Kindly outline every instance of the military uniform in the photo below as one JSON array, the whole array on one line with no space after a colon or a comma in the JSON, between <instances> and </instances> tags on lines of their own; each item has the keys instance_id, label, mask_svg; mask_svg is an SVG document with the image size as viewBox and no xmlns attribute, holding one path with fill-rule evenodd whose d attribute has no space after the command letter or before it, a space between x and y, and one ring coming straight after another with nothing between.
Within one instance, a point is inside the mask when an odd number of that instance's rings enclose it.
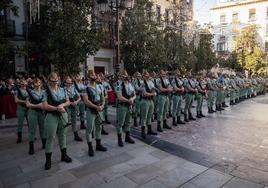
<instances>
[{"instance_id":1,"label":"military uniform","mask_svg":"<svg viewBox=\"0 0 268 188\"><path fill-rule=\"evenodd\" d=\"M178 124L185 124L185 122L181 121L181 117L180 119L181 113L181 107L183 98L182 97L184 92L183 81L181 78L176 77L172 80L171 85L173 86L173 90L174 90L172 98L173 104L172 114L173 120L173 125L176 126ZM179 89L182 91L177 91Z\"/></svg>"},{"instance_id":2,"label":"military uniform","mask_svg":"<svg viewBox=\"0 0 268 188\"><path fill-rule=\"evenodd\" d=\"M17 134L18 136L17 143L20 143L22 140L22 132L24 120L27 116L27 114L28 108L27 108L25 103L21 103L19 102L17 105L17 109L16 113L17 117ZM15 93L14 93L17 98L22 101L24 101L26 102L28 95L27 91L19 87L16 87Z\"/></svg>"},{"instance_id":3,"label":"military uniform","mask_svg":"<svg viewBox=\"0 0 268 188\"><path fill-rule=\"evenodd\" d=\"M193 118L191 111L191 109L193 101L193 96L194 96L196 92L190 91L192 90L196 90L196 81L195 83L194 79L185 79L184 82L184 87L186 92L185 97L185 106L184 111L185 121L188 122L190 120L195 120L197 119Z\"/></svg>"},{"instance_id":4,"label":"military uniform","mask_svg":"<svg viewBox=\"0 0 268 188\"><path fill-rule=\"evenodd\" d=\"M157 81L158 91L159 89L158 98L158 107L157 120L158 122L157 129L159 132L163 132L162 126L164 128L171 129L167 124L167 114L169 106L169 101L168 96L169 92L167 91L161 91L161 88L166 89L170 88L171 86L168 79L166 78L160 77ZM163 125L162 123L163 121Z\"/></svg>"},{"instance_id":5,"label":"military uniform","mask_svg":"<svg viewBox=\"0 0 268 188\"><path fill-rule=\"evenodd\" d=\"M95 133L96 143L96 150L103 151L107 151L107 148L103 147L101 143L101 126L104 119L103 115L103 111L99 111L99 113L95 108L88 106L87 105L86 110L87 125L86 132L86 137L89 149L90 150L88 152L89 156L94 156L94 153L92 145L92 132ZM98 106L103 106L104 104L103 87L99 84L95 84L95 86L90 84L86 87L86 91L83 95L83 96L87 96L89 101L95 105Z\"/></svg>"},{"instance_id":6,"label":"military uniform","mask_svg":"<svg viewBox=\"0 0 268 188\"><path fill-rule=\"evenodd\" d=\"M46 139L44 129L44 120L45 116L44 111L40 108L29 108L28 112L29 130L29 146L30 144L29 155L34 154L34 146L35 134L37 126L39 126L39 129L40 137L42 140L42 144L43 144L42 148L44 149L45 147ZM46 98L45 92L44 90L40 90L40 92L36 90L32 90L28 89L28 94L29 96L27 100L32 104L36 105L41 103L45 101L45 96Z\"/></svg>"},{"instance_id":7,"label":"military uniform","mask_svg":"<svg viewBox=\"0 0 268 188\"><path fill-rule=\"evenodd\" d=\"M136 98L134 108L134 126L135 126L139 125L137 123L137 117L140 116L141 106L142 90L143 80L142 80L138 78L136 79L135 79L133 83L135 88L136 94Z\"/></svg>"},{"instance_id":8,"label":"military uniform","mask_svg":"<svg viewBox=\"0 0 268 188\"><path fill-rule=\"evenodd\" d=\"M145 139L146 139L145 128L146 126L148 130L147 133L151 135L157 135L157 133L155 133L152 131L151 124L151 120L153 115L154 109L154 101L153 103L155 90L154 83L150 80L146 81L145 79L143 82L142 88L142 92L141 107L142 105L141 112L141 124L142 132L141 136ZM148 96L145 94L148 94L152 96Z\"/></svg>"},{"instance_id":9,"label":"military uniform","mask_svg":"<svg viewBox=\"0 0 268 188\"><path fill-rule=\"evenodd\" d=\"M104 112L105 122L106 124L110 124L110 122L108 120L108 91L112 90L111 89L111 88L110 84L106 81L105 81L101 84L103 84L104 90L105 99Z\"/></svg>"},{"instance_id":10,"label":"military uniform","mask_svg":"<svg viewBox=\"0 0 268 188\"><path fill-rule=\"evenodd\" d=\"M197 118L200 118L205 117L202 112L202 109L204 97L206 94L206 88L207 90L206 86L207 84L205 80L204 79L200 79L196 81L196 84L198 91L195 96L196 96L197 106L196 105L196 110Z\"/></svg>"},{"instance_id":11,"label":"military uniform","mask_svg":"<svg viewBox=\"0 0 268 188\"><path fill-rule=\"evenodd\" d=\"M66 162L68 163L72 161L72 159L67 156L66 151L66 138L67 128L66 126L68 122L68 116L67 112L62 113L58 111L46 111L46 116L44 121L45 133L47 141L46 142L45 152L46 154L46 160L45 169L50 169L51 165L51 158L53 147L54 140L57 134L58 140L62 155L61 160ZM64 88L58 87L57 91L52 90L48 85L48 87L45 93L46 98L45 96L44 102L47 102L49 106L50 105L56 107L61 104L65 103L69 99L67 94Z\"/></svg>"},{"instance_id":12,"label":"military uniform","mask_svg":"<svg viewBox=\"0 0 268 188\"><path fill-rule=\"evenodd\" d=\"M74 105L70 105L67 110L69 118L71 119L72 130L74 134L74 140L77 141L82 141L82 139L78 136L78 132L76 120L77 114L77 105L73 106ZM80 96L80 94L73 85L69 87L65 87L65 89L69 98L70 102L75 102L79 100Z\"/></svg>"},{"instance_id":13,"label":"military uniform","mask_svg":"<svg viewBox=\"0 0 268 188\"><path fill-rule=\"evenodd\" d=\"M125 141L129 143L135 143L134 140L132 140L130 136L130 132L132 117L133 109L133 105L128 102L123 101L119 99L118 104L118 113L117 111L118 119L117 129L118 139L118 145L121 147L123 147L122 136L122 128L123 130L123 127L126 134ZM116 91L118 97L121 96L125 98L126 99L130 99L134 97L135 97L135 89L133 85L128 81L127 84L124 80L120 85L117 86Z\"/></svg>"},{"instance_id":14,"label":"military uniform","mask_svg":"<svg viewBox=\"0 0 268 188\"><path fill-rule=\"evenodd\" d=\"M82 82L78 83L74 82L75 89L78 91L80 96L81 96L81 100L78 104L79 115L80 119L80 128L82 129L86 129L85 124L85 105L82 99L82 96L85 91L86 87Z\"/></svg>"}]
</instances>

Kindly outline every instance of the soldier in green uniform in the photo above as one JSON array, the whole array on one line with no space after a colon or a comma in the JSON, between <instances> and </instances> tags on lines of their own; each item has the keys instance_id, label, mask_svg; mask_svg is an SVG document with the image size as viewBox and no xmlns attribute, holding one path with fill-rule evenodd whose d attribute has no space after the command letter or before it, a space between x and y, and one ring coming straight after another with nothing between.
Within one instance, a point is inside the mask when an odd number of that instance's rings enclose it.
<instances>
[{"instance_id":1,"label":"soldier in green uniform","mask_svg":"<svg viewBox=\"0 0 268 188\"><path fill-rule=\"evenodd\" d=\"M97 84L97 77L94 72L94 71L90 70L88 73L89 83L84 94L83 95L83 101L85 102L86 108L87 125L86 132L86 137L88 145L88 155L90 156L94 156L94 152L92 144L92 132L93 132L95 128L96 147L96 150L104 152L108 149L102 145L101 142L101 126L104 119L103 116L103 112L105 100L104 98L103 91L100 85Z\"/></svg>"},{"instance_id":2,"label":"soldier in green uniform","mask_svg":"<svg viewBox=\"0 0 268 188\"><path fill-rule=\"evenodd\" d=\"M157 120L158 105L158 95L157 82L157 74L153 71L151 74L151 80L154 84L155 90L156 88L156 93L157 95L155 96L154 97L154 115L153 120Z\"/></svg>"},{"instance_id":3,"label":"soldier in green uniform","mask_svg":"<svg viewBox=\"0 0 268 188\"><path fill-rule=\"evenodd\" d=\"M180 117L181 116L181 112L182 96L184 92L183 82L181 72L178 70L176 70L176 74L174 79L172 80L171 84L173 87L173 91L174 91L172 99L173 101L173 108L172 113L173 121L172 125L175 126L177 126L177 124L184 124L186 123L182 121Z\"/></svg>"},{"instance_id":4,"label":"soldier in green uniform","mask_svg":"<svg viewBox=\"0 0 268 188\"><path fill-rule=\"evenodd\" d=\"M235 75L233 75L235 74L231 75L231 78L229 83L230 95L230 105L235 105L236 103L236 95L238 88L235 81Z\"/></svg>"},{"instance_id":5,"label":"soldier in green uniform","mask_svg":"<svg viewBox=\"0 0 268 188\"><path fill-rule=\"evenodd\" d=\"M185 117L184 120L185 122L189 122L189 120L197 120L192 116L191 109L193 101L193 96L196 94L197 90L195 81L193 80L191 71L189 71L187 75L187 79L184 80L184 86L186 94L185 95L185 100L184 117Z\"/></svg>"},{"instance_id":6,"label":"soldier in green uniform","mask_svg":"<svg viewBox=\"0 0 268 188\"><path fill-rule=\"evenodd\" d=\"M133 144L136 142L131 138L130 134L131 124L133 109L134 102L136 98L135 90L134 86L130 83L128 73L124 70L121 75L122 81L116 88L116 92L118 100L118 112L117 110L118 116L117 132L118 140L118 145L121 147L125 146L124 145L122 139L122 130L124 127L125 135L125 142Z\"/></svg>"},{"instance_id":7,"label":"soldier in green uniform","mask_svg":"<svg viewBox=\"0 0 268 188\"><path fill-rule=\"evenodd\" d=\"M142 105L141 112L141 135L143 139L146 139L146 136L145 129L147 125L147 134L150 135L156 135L158 134L153 131L152 132L151 121L154 110L154 104L153 100L156 95L155 86L154 88L154 83L150 80L150 76L148 72L146 70L143 74L144 79L143 81L142 88L142 92L141 107Z\"/></svg>"},{"instance_id":8,"label":"soldier in green uniform","mask_svg":"<svg viewBox=\"0 0 268 188\"><path fill-rule=\"evenodd\" d=\"M203 73L199 73L197 77L196 83L198 92L197 92L195 96L196 96L197 105L196 108L196 112L197 116L195 117L199 118L206 117L203 113L202 111L203 101L205 96L206 98L207 92L206 84L207 86L207 84L203 75L201 74Z\"/></svg>"},{"instance_id":9,"label":"soldier in green uniform","mask_svg":"<svg viewBox=\"0 0 268 188\"><path fill-rule=\"evenodd\" d=\"M79 92L81 100L79 101L78 105L80 121L80 128L82 129L86 129L85 122L85 105L82 99L82 95L84 92L86 87L84 83L82 81L80 75L76 75L75 79L74 80L74 85L77 91Z\"/></svg>"},{"instance_id":10,"label":"soldier in green uniform","mask_svg":"<svg viewBox=\"0 0 268 188\"><path fill-rule=\"evenodd\" d=\"M163 124L163 128L167 129L171 129L171 128L167 123L167 119L168 105L168 94L173 91L172 87L170 85L169 81L166 77L166 72L163 70L161 70L159 79L157 81L157 85L159 93L158 94L158 105L157 124L157 131L159 132L163 132L162 126Z\"/></svg>"},{"instance_id":11,"label":"soldier in green uniform","mask_svg":"<svg viewBox=\"0 0 268 188\"><path fill-rule=\"evenodd\" d=\"M77 108L78 104L81 100L80 94L75 88L71 78L69 77L67 77L65 83L66 87L65 88L66 91L70 102L70 106L67 109L68 115L71 120L72 129L74 136L74 140L80 142L82 141L82 139L78 134L77 126L76 122L77 112Z\"/></svg>"},{"instance_id":12,"label":"soldier in green uniform","mask_svg":"<svg viewBox=\"0 0 268 188\"><path fill-rule=\"evenodd\" d=\"M208 94L208 113L212 113L216 112L213 108L215 101L215 95L217 88L216 86L215 75L214 76L211 72L209 75L209 79L207 80Z\"/></svg>"},{"instance_id":13,"label":"soldier in green uniform","mask_svg":"<svg viewBox=\"0 0 268 188\"><path fill-rule=\"evenodd\" d=\"M134 78L133 83L135 88L136 94L136 98L134 108L134 115L133 113L134 119L134 125L135 127L138 126L137 121L137 117L141 116L140 115L141 105L140 106L141 102L141 97L142 87L143 83L142 76L139 72L137 72L134 74Z\"/></svg>"},{"instance_id":14,"label":"soldier in green uniform","mask_svg":"<svg viewBox=\"0 0 268 188\"><path fill-rule=\"evenodd\" d=\"M44 131L44 121L45 115L43 109L43 103L45 99L45 91L41 89L42 85L41 80L37 78L36 77L33 81L33 89L27 89L28 94L29 96L27 99L26 106L27 106L29 110L28 111L29 131L29 155L33 155L34 153L34 146L35 134L37 126L39 126L39 129L40 137L42 140L42 148L45 149L46 139Z\"/></svg>"},{"instance_id":15,"label":"soldier in green uniform","mask_svg":"<svg viewBox=\"0 0 268 188\"><path fill-rule=\"evenodd\" d=\"M102 95L104 98L104 107L102 112L101 113L103 114L103 118L104 117L102 122L101 123L101 134L104 135L108 135L108 133L109 132L105 131L104 125L105 119L105 115L107 115L108 101L108 95L104 86L103 81L103 75L104 74L100 73L96 75L97 81L96 79L97 85L100 89L102 91ZM106 110L106 114L105 112Z\"/></svg>"},{"instance_id":16,"label":"soldier in green uniform","mask_svg":"<svg viewBox=\"0 0 268 188\"><path fill-rule=\"evenodd\" d=\"M225 110L222 107L223 98L224 92L223 85L222 76L219 72L218 76L218 80L217 78L216 84L217 88L218 88L216 92L216 111L220 111Z\"/></svg>"},{"instance_id":17,"label":"soldier in green uniform","mask_svg":"<svg viewBox=\"0 0 268 188\"><path fill-rule=\"evenodd\" d=\"M66 91L62 88L58 86L59 80L59 76L55 73L51 73L48 78L49 84L46 89L46 95L45 99L43 103L43 107L46 111L46 116L44 122L45 131L46 137L46 145L45 150L46 158L45 169L47 170L51 168L51 159L53 147L53 143L57 134L58 137L59 144L61 151L61 161L68 163L72 162L72 159L67 155L66 148L66 138L67 128L66 126L68 122L68 115L66 111L66 107L70 106L70 102Z\"/></svg>"},{"instance_id":18,"label":"soldier in green uniform","mask_svg":"<svg viewBox=\"0 0 268 188\"><path fill-rule=\"evenodd\" d=\"M105 123L107 124L111 124L111 123L108 119L108 92L112 90L112 89L108 81L105 76L106 75L101 74L102 82L104 89L105 100L104 111Z\"/></svg>"},{"instance_id":19,"label":"soldier in green uniform","mask_svg":"<svg viewBox=\"0 0 268 188\"><path fill-rule=\"evenodd\" d=\"M21 143L22 141L22 132L24 120L27 116L27 112L28 108L26 106L26 100L28 96L28 94L26 90L27 86L27 84L26 80L23 79L19 81L20 86L16 85L15 97L15 101L17 104L17 109L16 113L17 117L17 143Z\"/></svg>"}]
</instances>

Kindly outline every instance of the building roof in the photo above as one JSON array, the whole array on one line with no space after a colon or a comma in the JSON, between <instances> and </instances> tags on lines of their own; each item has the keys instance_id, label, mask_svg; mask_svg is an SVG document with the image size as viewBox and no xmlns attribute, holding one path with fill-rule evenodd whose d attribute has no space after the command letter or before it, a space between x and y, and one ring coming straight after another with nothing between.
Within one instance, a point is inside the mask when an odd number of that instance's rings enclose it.
<instances>
[{"instance_id":1,"label":"building roof","mask_svg":"<svg viewBox=\"0 0 268 188\"><path fill-rule=\"evenodd\" d=\"M228 3L227 5L227 3L223 5L219 5L211 8L210 10L216 10L229 8L243 6L253 4L259 3L268 2L268 0L251 0L253 1L236 2Z\"/></svg>"}]
</instances>

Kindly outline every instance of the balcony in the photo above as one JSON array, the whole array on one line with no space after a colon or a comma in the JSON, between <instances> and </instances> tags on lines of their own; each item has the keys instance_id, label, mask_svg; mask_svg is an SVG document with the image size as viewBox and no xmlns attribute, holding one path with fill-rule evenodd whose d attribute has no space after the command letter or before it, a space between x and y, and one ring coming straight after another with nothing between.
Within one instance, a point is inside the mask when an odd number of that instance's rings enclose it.
<instances>
[{"instance_id":1,"label":"balcony","mask_svg":"<svg viewBox=\"0 0 268 188\"><path fill-rule=\"evenodd\" d=\"M226 38L224 35L220 35L218 38L218 41L223 42L225 42Z\"/></svg>"},{"instance_id":2,"label":"balcony","mask_svg":"<svg viewBox=\"0 0 268 188\"><path fill-rule=\"evenodd\" d=\"M7 36L11 37L15 36L16 32L15 27L15 20L7 20L6 25L6 32Z\"/></svg>"}]
</instances>

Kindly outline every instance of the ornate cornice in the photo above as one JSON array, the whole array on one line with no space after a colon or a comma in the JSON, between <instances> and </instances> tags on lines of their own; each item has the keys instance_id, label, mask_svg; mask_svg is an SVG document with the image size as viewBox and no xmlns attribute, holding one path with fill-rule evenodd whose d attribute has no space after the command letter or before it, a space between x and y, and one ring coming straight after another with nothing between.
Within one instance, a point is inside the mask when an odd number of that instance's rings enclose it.
<instances>
[{"instance_id":1,"label":"ornate cornice","mask_svg":"<svg viewBox=\"0 0 268 188\"><path fill-rule=\"evenodd\" d=\"M253 0L255 1L245 2L240 2L233 4L219 6L213 7L209 10L216 10L229 8L243 6L247 5L260 3L267 2L268 2L268 0Z\"/></svg>"}]
</instances>

